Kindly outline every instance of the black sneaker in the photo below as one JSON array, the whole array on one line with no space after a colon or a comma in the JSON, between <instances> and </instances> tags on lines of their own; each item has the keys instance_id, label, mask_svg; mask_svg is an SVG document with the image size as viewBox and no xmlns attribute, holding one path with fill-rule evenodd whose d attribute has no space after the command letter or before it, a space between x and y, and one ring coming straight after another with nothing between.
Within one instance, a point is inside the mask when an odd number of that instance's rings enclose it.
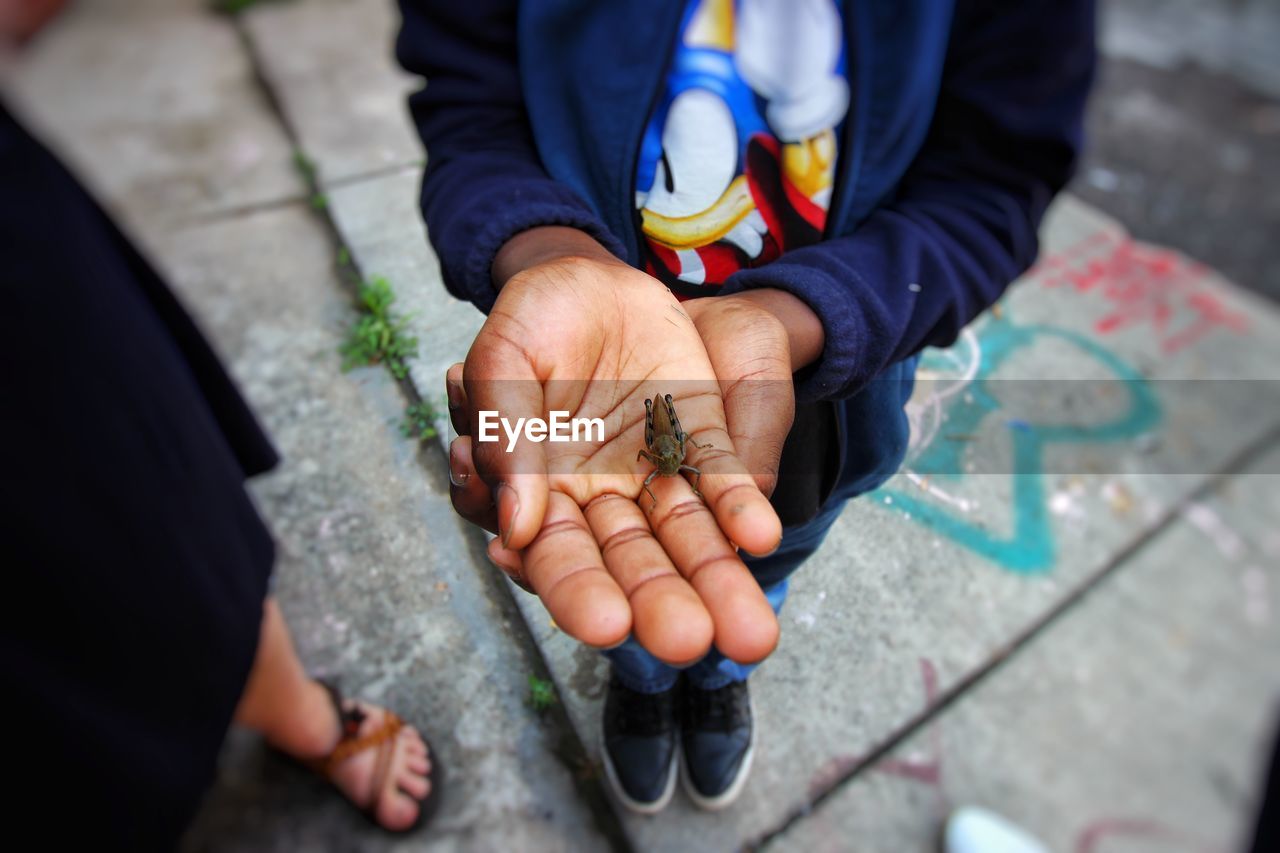
<instances>
[{"instance_id":1,"label":"black sneaker","mask_svg":"<svg viewBox=\"0 0 1280 853\"><path fill-rule=\"evenodd\" d=\"M734 682L715 690L703 690L685 683L682 722L682 740L683 750L682 775L687 794L703 810L717 810L730 806L739 795L748 777L754 750L754 731L752 707L747 682Z\"/></svg>"},{"instance_id":2,"label":"black sneaker","mask_svg":"<svg viewBox=\"0 0 1280 853\"><path fill-rule=\"evenodd\" d=\"M676 701L678 686L662 693L650 694L631 691L612 676L609 684L604 709L602 731L602 751L606 774L615 795L630 810L643 814L656 814L668 804L674 791L677 765L677 738Z\"/></svg>"}]
</instances>

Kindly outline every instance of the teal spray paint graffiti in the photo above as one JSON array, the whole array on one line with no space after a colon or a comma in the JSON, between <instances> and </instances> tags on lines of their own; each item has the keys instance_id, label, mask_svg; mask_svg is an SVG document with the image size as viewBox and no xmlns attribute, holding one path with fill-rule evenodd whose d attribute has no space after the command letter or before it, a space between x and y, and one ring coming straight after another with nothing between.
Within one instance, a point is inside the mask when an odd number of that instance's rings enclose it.
<instances>
[{"instance_id":1,"label":"teal spray paint graffiti","mask_svg":"<svg viewBox=\"0 0 1280 853\"><path fill-rule=\"evenodd\" d=\"M1017 326L1008 319L993 318L982 330L980 341L981 361L965 394L952 399L946 413L949 431L967 434L976 433L1002 406L992 387L992 375L1017 351L1045 339L1059 339L1099 362L1117 378L1129 396L1127 411L1119 418L1096 424L1044 424L1011 419L1004 422L1012 444L1012 526L1008 534L1000 534L943 506L924 495L884 486L872 494L880 505L904 514L953 541L1013 571L1030 574L1047 571L1055 562L1056 548L1045 495L1044 453L1052 444L1084 444L1131 440L1154 429L1162 420L1162 410L1149 383L1135 369L1090 338L1061 328L1041 325ZM951 479L963 479L963 446L955 442L932 440L913 461L920 469L941 473L934 476Z\"/></svg>"}]
</instances>

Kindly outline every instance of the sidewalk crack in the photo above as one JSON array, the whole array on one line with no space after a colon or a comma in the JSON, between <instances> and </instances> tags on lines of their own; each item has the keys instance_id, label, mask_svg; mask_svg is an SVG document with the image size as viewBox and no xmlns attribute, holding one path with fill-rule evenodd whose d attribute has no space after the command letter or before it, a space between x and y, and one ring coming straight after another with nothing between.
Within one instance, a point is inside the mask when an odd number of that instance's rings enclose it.
<instances>
[{"instance_id":1,"label":"sidewalk crack","mask_svg":"<svg viewBox=\"0 0 1280 853\"><path fill-rule=\"evenodd\" d=\"M845 786L889 756L906 741L936 721L954 704L1004 667L1016 653L1036 640L1104 582L1118 572L1137 554L1181 518L1187 507L1204 500L1280 442L1280 424L1275 424L1260 437L1237 452L1218 473L1211 476L1180 500L1170 505L1154 524L1118 551L1074 590L992 654L988 660L939 695L936 701L908 719L870 751L845 767L773 828L744 843L744 850L762 849L785 834Z\"/></svg>"},{"instance_id":2,"label":"sidewalk crack","mask_svg":"<svg viewBox=\"0 0 1280 853\"><path fill-rule=\"evenodd\" d=\"M322 184L306 156L298 132L289 119L280 98L265 75L257 45L241 20L235 15L233 25L251 66L253 80L270 112L275 116L295 153L295 162L306 192L304 197L263 204L260 210L310 200L311 211L322 224L334 251L336 273L355 301L366 276L328 208L326 190L400 171L414 164L400 164ZM566 770L582 802L591 815L596 829L612 849L629 853L633 848L620 820L610 804L599 773L568 716L556 686L557 701L537 717L549 731L550 751ZM481 530L472 528L465 533L473 567L488 590L488 595L518 638L517 645L529 672L554 684L547 661L513 596L518 593L496 571L487 571L486 540ZM432 441L420 449L418 459L426 477L448 478L447 454L441 442ZM424 404L424 398L408 375L391 377L410 406Z\"/></svg>"}]
</instances>

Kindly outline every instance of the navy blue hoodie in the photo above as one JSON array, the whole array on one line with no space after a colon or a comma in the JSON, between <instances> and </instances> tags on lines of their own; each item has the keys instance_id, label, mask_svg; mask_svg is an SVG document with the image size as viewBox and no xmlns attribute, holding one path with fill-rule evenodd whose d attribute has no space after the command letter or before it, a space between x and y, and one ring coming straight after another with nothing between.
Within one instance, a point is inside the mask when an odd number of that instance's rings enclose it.
<instances>
[{"instance_id":1,"label":"navy blue hoodie","mask_svg":"<svg viewBox=\"0 0 1280 853\"><path fill-rule=\"evenodd\" d=\"M720 293L770 286L791 292L810 305L825 326L823 357L796 377L798 400L845 399L928 345L945 346L1035 260L1038 224L1052 197L1068 181L1080 150L1084 105L1095 67L1093 0L847 0L844 16L851 98L825 240L730 277ZM633 266L641 262L634 199L636 161L644 129L663 82L684 4L673 0L401 0L404 20L396 51L402 66L427 78L426 88L410 97L412 115L429 153L421 203L449 290L487 312L497 297L489 270L497 250L515 233L543 224L579 227Z\"/></svg>"},{"instance_id":2,"label":"navy blue hoodie","mask_svg":"<svg viewBox=\"0 0 1280 853\"><path fill-rule=\"evenodd\" d=\"M827 334L822 358L796 375L796 424L815 424L820 401L835 401L837 460L819 460L821 469L835 471L839 483L796 487L805 497L782 518L807 519L827 498L856 496L884 481L904 460L910 427L904 413L919 350L947 345L1036 259L1038 225L1053 196L1068 182L1081 146L1084 106L1096 63L1092 0L844 0L844 22L850 95L824 240L730 275L719 294L767 286L794 293L817 313ZM396 50L402 66L427 78L426 88L410 96L411 113L428 151L421 207L450 292L488 312L497 295L489 269L504 241L537 225L573 225L636 267L643 263L635 203L636 165L645 128L663 87L685 3L678 0L400 0L404 19ZM781 469L791 467L785 447Z\"/></svg>"}]
</instances>

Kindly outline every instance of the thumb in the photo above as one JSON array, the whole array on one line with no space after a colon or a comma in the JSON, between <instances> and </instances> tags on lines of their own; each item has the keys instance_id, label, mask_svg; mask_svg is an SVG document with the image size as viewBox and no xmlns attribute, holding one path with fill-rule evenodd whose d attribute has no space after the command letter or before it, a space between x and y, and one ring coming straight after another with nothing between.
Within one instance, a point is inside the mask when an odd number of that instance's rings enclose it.
<instances>
[{"instance_id":1,"label":"thumb","mask_svg":"<svg viewBox=\"0 0 1280 853\"><path fill-rule=\"evenodd\" d=\"M493 488L497 509L498 532L504 549L518 550L528 545L541 528L548 501L547 462L542 444L525 438L522 427L528 419L544 417L544 398L542 385L527 354L507 336L493 331L488 321L471 347L463 368L463 382L469 409L472 456L478 476Z\"/></svg>"},{"instance_id":2,"label":"thumb","mask_svg":"<svg viewBox=\"0 0 1280 853\"><path fill-rule=\"evenodd\" d=\"M727 428L737 454L763 494L769 497L776 485L782 449L794 419L794 389L786 330L777 319L758 306L731 296L691 300L685 303L704 342L713 370L720 382Z\"/></svg>"},{"instance_id":3,"label":"thumb","mask_svg":"<svg viewBox=\"0 0 1280 853\"><path fill-rule=\"evenodd\" d=\"M794 419L794 393L792 380L789 375L784 379L748 379L727 384L724 394L724 406L728 432L739 457L760 490L766 497L770 496L777 484L779 465L784 444Z\"/></svg>"}]
</instances>

